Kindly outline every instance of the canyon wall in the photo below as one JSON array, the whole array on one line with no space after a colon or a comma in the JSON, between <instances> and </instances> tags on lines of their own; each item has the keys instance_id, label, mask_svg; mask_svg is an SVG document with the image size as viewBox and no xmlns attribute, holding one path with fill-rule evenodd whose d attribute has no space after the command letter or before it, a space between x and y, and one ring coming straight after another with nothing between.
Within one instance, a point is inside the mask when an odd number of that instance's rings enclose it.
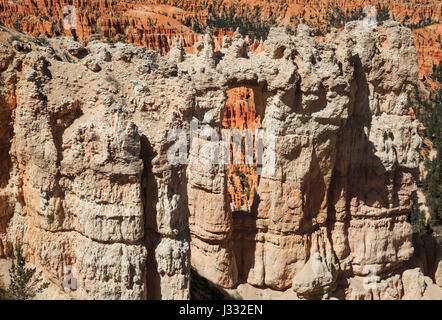
<instances>
[{"instance_id":1,"label":"canyon wall","mask_svg":"<svg viewBox=\"0 0 442 320\"><path fill-rule=\"evenodd\" d=\"M434 66L439 66L442 60L442 46L441 42L442 28L442 24L438 24L436 25L432 25L422 28L417 29L413 31L415 41L415 45L417 49L418 53L418 57L419 73L421 77L428 77L432 75Z\"/></svg>"},{"instance_id":2,"label":"canyon wall","mask_svg":"<svg viewBox=\"0 0 442 320\"><path fill-rule=\"evenodd\" d=\"M314 1L306 0L238 1L226 0L218 2L207 0L190 1L174 0L132 0L126 1L104 0L85 1L79 0L67 1L53 0L0 0L0 22L10 27L16 27L27 33L38 36L71 35L83 42L97 37L113 41L119 40L152 49L164 54L170 50L174 37L180 37L181 45L188 51L193 53L194 44L202 39L202 35L195 32L192 23L197 23L203 27L212 14L220 15L234 13L239 18L248 18L255 23L267 22L276 26L288 26L294 30L299 22L317 26L326 26L331 24L330 15L337 8L347 17L368 5L375 5L379 8L387 8L395 20L403 22L407 26L413 26L422 22L431 25L423 30L414 30L416 48L418 48L420 77L431 75L433 65L437 65L440 61L441 43L440 45L442 6L440 1L376 1L370 0ZM226 33L232 37L232 30L221 30L213 36L219 43ZM64 21L75 22L75 31L64 25ZM69 13L63 11L67 5L73 6L76 12ZM255 47L259 46L258 39Z\"/></svg>"},{"instance_id":3,"label":"canyon wall","mask_svg":"<svg viewBox=\"0 0 442 320\"><path fill-rule=\"evenodd\" d=\"M91 299L189 299L191 265L205 278L226 289L244 282L259 288L294 291L299 298L380 299L441 298L441 257L430 241L420 243L415 251L407 216L412 203L421 144L417 121L408 116L409 98L418 78L417 56L410 30L392 22L374 30L367 29L361 22L351 22L338 34L333 32L326 43L316 41L307 25L299 25L294 36L274 27L261 52L254 52L239 33L223 37L219 52L209 30L189 55L177 39L166 57L148 49L121 43L107 44L91 40L86 47L68 37L50 39L36 38L0 26L0 119L3 125L0 134L0 257L10 257L15 246L22 246L27 259L39 268L53 284L53 290L61 290L66 265L73 267L79 288L67 296ZM218 159L226 143L210 137L224 129L248 126L258 119L264 134L262 159L247 211L232 205L229 178L231 167ZM245 124L231 115L235 110L249 115ZM366 276L373 275L367 290Z\"/></svg>"}]
</instances>

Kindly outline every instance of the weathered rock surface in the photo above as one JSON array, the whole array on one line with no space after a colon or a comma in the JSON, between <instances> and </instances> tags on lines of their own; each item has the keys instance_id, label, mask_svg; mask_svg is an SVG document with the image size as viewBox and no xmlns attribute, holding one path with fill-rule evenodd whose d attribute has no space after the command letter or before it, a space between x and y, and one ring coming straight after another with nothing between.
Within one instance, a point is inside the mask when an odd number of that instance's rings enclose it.
<instances>
[{"instance_id":1,"label":"weathered rock surface","mask_svg":"<svg viewBox=\"0 0 442 320\"><path fill-rule=\"evenodd\" d=\"M64 266L75 267L78 284L76 295L87 298L142 299L189 299L190 264L211 281L228 289L242 283L279 290L292 289L302 298L331 297L354 299L401 299L413 296L442 298L440 283L440 262L434 261L432 267L424 270L413 259L412 229L406 218L412 203L421 139L418 134L418 123L408 115L409 97L418 78L417 57L411 31L392 22L374 30L367 30L360 22L353 22L326 43L315 41L308 27L299 25L296 35L289 35L282 29L272 29L261 53L253 53L238 33L217 52L211 34L195 45L195 54L187 54L177 41L166 58L146 49L120 43L113 45L92 41L83 49L70 38L38 39L3 28L0 32L0 155L0 257L10 256L14 246L22 246L28 259L44 271L47 277L61 288ZM264 139L264 160L249 213L232 212L228 188L228 166L211 161L210 153L204 151L218 149L222 142L207 138L207 130L221 131L229 90L240 87L253 90L254 104L268 138ZM184 162L171 162L174 129L185 130ZM375 284L367 289L366 276L374 273ZM199 126L190 138L191 120L198 120ZM14 47L13 40L24 44Z\"/></svg>"},{"instance_id":2,"label":"weathered rock surface","mask_svg":"<svg viewBox=\"0 0 442 320\"><path fill-rule=\"evenodd\" d=\"M441 41L442 29L442 24L437 24L414 30L413 32L415 39L415 45L417 49L418 53L419 75L428 77L434 72L433 67L437 66L441 63L442 59L442 45Z\"/></svg>"},{"instance_id":3,"label":"weathered rock surface","mask_svg":"<svg viewBox=\"0 0 442 320\"><path fill-rule=\"evenodd\" d=\"M350 16L369 5L387 9L396 21L402 22L407 26L415 26L422 23L431 25L422 29L414 30L415 44L418 49L420 75L428 77L432 72L433 65L438 65L441 55L441 38L442 4L437 0L392 1L388 0L275 0L261 1L257 0L237 1L226 0L218 1L196 0L189 1L177 0L135 0L119 1L105 0L83 1L76 0L68 2L73 6L68 10L65 2L58 0L47 1L39 0L0 0L0 22L10 27L16 27L29 34L50 36L59 35L76 36L81 42L98 36L140 45L166 54L172 47L173 38L178 37L184 48L193 54L193 45L203 37L192 29L192 24L196 23L204 27L213 12L219 15L235 13L238 18L248 18L254 20L272 21L275 26L287 25L293 29L300 23L326 27L330 22L329 17L334 10L339 9L343 15ZM222 45L222 37L226 34L231 35L231 30L220 30L213 35L218 45ZM254 50L263 45L257 40L253 45ZM75 23L74 29L69 28ZM64 25L67 20L69 25Z\"/></svg>"}]
</instances>

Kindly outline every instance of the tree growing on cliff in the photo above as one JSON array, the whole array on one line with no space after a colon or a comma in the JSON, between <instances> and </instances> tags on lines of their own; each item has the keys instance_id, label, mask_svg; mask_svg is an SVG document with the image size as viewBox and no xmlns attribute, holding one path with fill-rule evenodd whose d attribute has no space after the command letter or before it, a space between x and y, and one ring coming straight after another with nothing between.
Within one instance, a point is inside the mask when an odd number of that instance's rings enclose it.
<instances>
[{"instance_id":1,"label":"tree growing on cliff","mask_svg":"<svg viewBox=\"0 0 442 320\"><path fill-rule=\"evenodd\" d=\"M409 214L408 219L412 226L413 230L413 232L421 234L430 233L430 227L428 223L427 224L426 219L424 211L420 210L417 195L415 194L413 198L413 204L411 210Z\"/></svg>"},{"instance_id":2,"label":"tree growing on cliff","mask_svg":"<svg viewBox=\"0 0 442 320\"><path fill-rule=\"evenodd\" d=\"M442 236L440 235L442 230L442 132L441 128L442 120L442 65L433 68L433 73L431 76L432 81L436 82L438 88L431 92L428 97L422 94L416 90L415 95L416 102L415 109L415 114L419 121L423 124L424 128L423 135L430 143L432 150L436 151L434 156L426 159L424 163L426 175L419 181L421 189L425 195L427 205L429 209L430 217L429 221L430 232L435 231L438 235L438 240L442 245ZM419 224L415 227L419 228Z\"/></svg>"},{"instance_id":3,"label":"tree growing on cliff","mask_svg":"<svg viewBox=\"0 0 442 320\"><path fill-rule=\"evenodd\" d=\"M386 6L385 6L381 8L378 8L377 13L377 21L382 24L385 21L389 20L391 17L390 18L389 8Z\"/></svg>"},{"instance_id":4,"label":"tree growing on cliff","mask_svg":"<svg viewBox=\"0 0 442 320\"><path fill-rule=\"evenodd\" d=\"M14 258L12 262L11 268L9 270L10 279L10 283L7 294L8 298L16 300L27 300L35 297L37 293L40 293L47 288L48 288L49 284L48 282L43 282L42 275L42 270L36 276L36 268L27 268L25 259L22 253L22 249L17 247Z\"/></svg>"},{"instance_id":5,"label":"tree growing on cliff","mask_svg":"<svg viewBox=\"0 0 442 320\"><path fill-rule=\"evenodd\" d=\"M208 16L205 25L216 29L229 30L234 30L239 29L239 31L243 36L248 35L252 41L261 39L266 41L271 27L277 23L274 19L267 20L262 18L260 8L256 8L255 12L249 9L248 14L239 14L234 6L228 9L224 9L222 12L216 8L211 11L209 16ZM199 24L195 24L193 28L196 33L198 31L194 28L202 29Z\"/></svg>"},{"instance_id":6,"label":"tree growing on cliff","mask_svg":"<svg viewBox=\"0 0 442 320\"><path fill-rule=\"evenodd\" d=\"M21 25L19 21L15 21L13 25L15 30L16 30L20 32L21 32Z\"/></svg>"}]
</instances>

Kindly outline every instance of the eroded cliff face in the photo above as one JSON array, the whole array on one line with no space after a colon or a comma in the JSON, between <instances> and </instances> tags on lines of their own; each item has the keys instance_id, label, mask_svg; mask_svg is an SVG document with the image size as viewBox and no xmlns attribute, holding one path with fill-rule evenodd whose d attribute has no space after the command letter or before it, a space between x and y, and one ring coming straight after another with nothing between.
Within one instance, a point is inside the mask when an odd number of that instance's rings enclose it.
<instances>
[{"instance_id":1,"label":"eroded cliff face","mask_svg":"<svg viewBox=\"0 0 442 320\"><path fill-rule=\"evenodd\" d=\"M158 298L188 299L189 261L189 239L186 214L175 198L168 198L175 194L184 194L180 204L185 204L184 187L175 182L184 171L176 171L162 159L163 134L173 126L152 110L160 108L162 113L176 105L189 107L193 97L187 80L168 76L177 71L158 58L157 53L129 46L108 47L100 43L90 44L87 49L68 38L40 42L21 34L12 35L1 31L2 91L2 152L2 168L9 168L1 186L2 202L1 256L9 256L13 245L22 245L29 260L44 269L48 278L60 288L65 266L74 266L78 283L77 296L88 298L120 298L127 299ZM158 98L168 91L168 99ZM163 87L170 88L161 93ZM169 90L177 90L174 95Z\"/></svg>"},{"instance_id":2,"label":"eroded cliff face","mask_svg":"<svg viewBox=\"0 0 442 320\"><path fill-rule=\"evenodd\" d=\"M438 24L436 25L432 25L414 30L413 32L415 39L415 45L417 49L418 53L419 74L421 78L424 77L428 78L432 75L433 71L433 66L437 66L441 63L442 59L442 47L441 42L442 28L442 24Z\"/></svg>"},{"instance_id":3,"label":"eroded cliff face","mask_svg":"<svg viewBox=\"0 0 442 320\"><path fill-rule=\"evenodd\" d=\"M74 0L68 2L76 11L66 11L67 2L56 0L49 1L43 0L0 0L0 22L10 27L15 27L35 36L41 35L52 36L67 35L76 37L81 41L98 38L114 40L118 39L166 54L170 50L175 37L180 37L181 44L188 52L193 53L194 44L202 40L202 36L192 28L192 22L204 27L213 13L220 16L233 14L240 19L248 18L252 21L260 20L266 21L275 26L287 26L295 30L299 23L325 27L331 24L330 15L338 9L343 16L338 16L334 19L343 19L361 10L367 5L371 5L388 10L395 20L402 22L407 26L415 26L422 22L433 25L413 32L418 50L420 75L428 77L432 72L432 67L440 61L440 47L442 6L440 1L415 0L411 1L345 0L341 1L331 0L301 0L239 1L225 0L221 1L199 0L184 1L180 0L129 0L123 1L101 0L86 1ZM232 30L222 30L214 33L215 47L221 44L223 35L232 35ZM64 25L65 21L75 22L74 30ZM255 49L262 45L257 38L253 48Z\"/></svg>"},{"instance_id":4,"label":"eroded cliff face","mask_svg":"<svg viewBox=\"0 0 442 320\"><path fill-rule=\"evenodd\" d=\"M33 38L2 27L0 33L0 118L2 125L0 133L0 257L9 257L14 246L22 245L27 259L46 272L45 276L60 290L65 266L72 265L79 285L74 297L129 299L189 299L190 265L203 276L219 286L230 288L242 283L279 290L293 290L299 298L332 297L352 299L401 299L416 294L419 298L440 295L440 258L433 256L422 267L413 256L412 229L406 218L411 206L421 143L417 121L409 117L409 96L416 84L418 72L416 51L410 30L391 22L370 31L360 22L348 23L340 35L332 34L326 43L316 42L308 27L300 25L295 35L289 35L282 29L272 29L261 53L252 52L239 33L223 38L221 51L216 52L212 34L207 33L202 41L195 44L195 54L187 54L176 40L166 58L146 49L120 43L112 45L91 40L86 47L68 38ZM209 138L208 131L219 132L235 119L225 120L224 115L236 108L251 116L239 124L259 123L264 132L262 160L250 209L237 213L229 189L230 166L214 159L209 151L223 149L222 141ZM366 275L374 273L374 285L365 286ZM187 133L177 148L177 130ZM419 253L426 257L426 246L421 244ZM233 91L241 98L228 101ZM172 161L177 153L183 161Z\"/></svg>"}]
</instances>

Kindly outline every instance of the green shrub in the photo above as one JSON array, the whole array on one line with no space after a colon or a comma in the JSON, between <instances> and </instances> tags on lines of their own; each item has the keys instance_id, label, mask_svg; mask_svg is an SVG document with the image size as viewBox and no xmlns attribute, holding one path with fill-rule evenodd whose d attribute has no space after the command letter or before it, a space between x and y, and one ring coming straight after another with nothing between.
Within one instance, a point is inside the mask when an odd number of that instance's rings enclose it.
<instances>
[{"instance_id":1,"label":"green shrub","mask_svg":"<svg viewBox=\"0 0 442 320\"><path fill-rule=\"evenodd\" d=\"M436 150L436 155L431 159L426 159L424 164L426 173L425 177L418 182L426 198L426 203L430 212L430 220L429 222L431 229L438 229L442 224L442 134L442 91L441 87L437 92L430 94L430 97L422 96L416 88L415 95L415 103L414 108L416 116L423 125L425 129L423 133L425 138L431 142L433 150ZM441 65L434 68L431 78L441 85L442 79Z\"/></svg>"},{"instance_id":2,"label":"green shrub","mask_svg":"<svg viewBox=\"0 0 442 320\"><path fill-rule=\"evenodd\" d=\"M49 284L48 282L42 283L42 270L36 276L36 268L26 268L26 263L25 259L22 254L22 248L16 248L14 259L13 259L11 268L9 270L10 279L10 283L7 294L7 298L18 300L27 300L35 297L39 293L48 288Z\"/></svg>"}]
</instances>

